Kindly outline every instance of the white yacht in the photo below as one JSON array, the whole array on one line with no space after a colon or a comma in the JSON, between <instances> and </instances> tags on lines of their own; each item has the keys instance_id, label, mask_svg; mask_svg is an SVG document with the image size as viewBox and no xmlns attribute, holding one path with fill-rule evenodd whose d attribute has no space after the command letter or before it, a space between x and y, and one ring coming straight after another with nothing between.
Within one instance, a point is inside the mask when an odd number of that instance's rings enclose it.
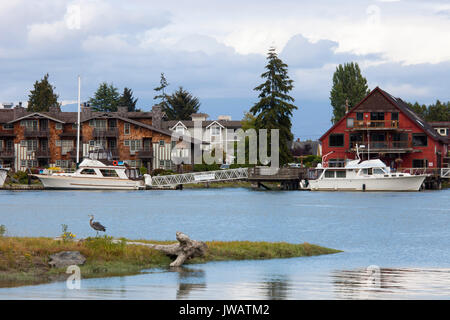
<instances>
[{"instance_id":1,"label":"white yacht","mask_svg":"<svg viewBox=\"0 0 450 320\"><path fill-rule=\"evenodd\" d=\"M0 187L3 187L5 181L9 170L10 170L10 168L6 168L0 167Z\"/></svg>"},{"instance_id":2,"label":"white yacht","mask_svg":"<svg viewBox=\"0 0 450 320\"><path fill-rule=\"evenodd\" d=\"M406 173L394 173L379 159L361 161L360 159L350 161L343 167L323 167L319 164L316 169L316 179L301 181L301 187L315 191L419 191L427 175L413 175Z\"/></svg>"},{"instance_id":3,"label":"white yacht","mask_svg":"<svg viewBox=\"0 0 450 320\"><path fill-rule=\"evenodd\" d=\"M38 177L46 189L76 189L119 190L138 190L146 188L146 180L149 184L151 180L150 175L140 176L138 169L130 168L124 163L116 160L112 161L110 152L99 150L98 151L90 152L88 157L81 162L77 170L73 173L55 173L43 172L34 176Z\"/></svg>"}]
</instances>

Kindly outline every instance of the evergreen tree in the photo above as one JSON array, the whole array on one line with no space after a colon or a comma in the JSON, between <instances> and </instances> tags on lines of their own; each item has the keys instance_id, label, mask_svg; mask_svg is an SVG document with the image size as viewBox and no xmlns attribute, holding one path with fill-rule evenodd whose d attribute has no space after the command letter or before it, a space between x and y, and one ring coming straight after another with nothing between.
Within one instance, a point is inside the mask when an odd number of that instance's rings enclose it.
<instances>
[{"instance_id":1,"label":"evergreen tree","mask_svg":"<svg viewBox=\"0 0 450 320\"><path fill-rule=\"evenodd\" d=\"M186 91L181 87L171 95L166 97L167 102L163 104L163 110L166 115L168 120L190 120L191 115L198 112L200 105L198 98L192 96L189 92Z\"/></svg>"},{"instance_id":2,"label":"evergreen tree","mask_svg":"<svg viewBox=\"0 0 450 320\"><path fill-rule=\"evenodd\" d=\"M438 100L435 103L428 106L424 104L421 105L417 102L413 103L407 103L412 110L423 119L426 121L450 121L450 102L443 103Z\"/></svg>"},{"instance_id":3,"label":"evergreen tree","mask_svg":"<svg viewBox=\"0 0 450 320\"><path fill-rule=\"evenodd\" d=\"M57 103L58 95L54 91L55 87L54 87L48 82L49 74L47 73L41 81L36 81L34 85L34 89L30 91L28 103L27 110L33 112L42 112L49 111L50 106L59 106L58 101Z\"/></svg>"},{"instance_id":4,"label":"evergreen tree","mask_svg":"<svg viewBox=\"0 0 450 320\"><path fill-rule=\"evenodd\" d=\"M109 86L105 81L99 85L99 87L95 93L93 98L90 98L88 102L92 105L94 110L97 111L114 112L118 110L117 108L119 103L120 96L118 92L118 89L111 84Z\"/></svg>"},{"instance_id":5,"label":"evergreen tree","mask_svg":"<svg viewBox=\"0 0 450 320\"><path fill-rule=\"evenodd\" d=\"M122 107L127 107L128 112L139 112L140 110L136 108L136 104L138 100L138 99L133 97L133 91L125 86L123 93L120 97L119 100L118 105Z\"/></svg>"},{"instance_id":6,"label":"evergreen tree","mask_svg":"<svg viewBox=\"0 0 450 320\"><path fill-rule=\"evenodd\" d=\"M164 107L166 107L167 101L167 94L165 93L165 89L169 84L166 79L164 73L161 73L160 84L160 86L153 89L158 93L158 94L154 96L154 99L160 99L160 105Z\"/></svg>"},{"instance_id":7,"label":"evergreen tree","mask_svg":"<svg viewBox=\"0 0 450 320\"><path fill-rule=\"evenodd\" d=\"M297 107L291 103L295 99L287 94L293 89L293 82L288 75L288 66L279 59L276 53L275 48L271 47L267 55L268 64L264 68L268 70L260 76L266 81L255 88L254 91L260 91L259 97L260 99L249 111L256 116L255 123L256 129L267 129L269 142L270 140L270 129L279 129L279 162L281 165L290 162L292 158L288 145L293 139L291 131L292 124L291 121L292 113ZM270 143L268 149L270 152Z\"/></svg>"},{"instance_id":8,"label":"evergreen tree","mask_svg":"<svg viewBox=\"0 0 450 320\"><path fill-rule=\"evenodd\" d=\"M370 91L368 87L366 78L362 77L361 71L357 63L351 62L337 67L333 77L333 85L330 94L330 98L333 109L333 116L331 120L333 124L337 122L345 115L346 104L346 100L348 100L349 109L354 106L364 98Z\"/></svg>"}]
</instances>

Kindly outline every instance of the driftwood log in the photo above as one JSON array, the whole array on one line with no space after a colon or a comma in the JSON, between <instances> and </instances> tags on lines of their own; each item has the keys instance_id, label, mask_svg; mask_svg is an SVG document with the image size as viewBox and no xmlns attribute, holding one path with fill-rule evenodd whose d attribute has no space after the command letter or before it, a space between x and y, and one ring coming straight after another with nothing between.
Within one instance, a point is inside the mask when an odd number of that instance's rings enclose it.
<instances>
[{"instance_id":1,"label":"driftwood log","mask_svg":"<svg viewBox=\"0 0 450 320\"><path fill-rule=\"evenodd\" d=\"M138 245L142 245L147 246L153 249L161 251L166 254L170 256L176 256L176 259L169 265L172 267L179 267L187 260L196 257L202 256L206 253L207 247L206 243L199 241L190 239L188 235L178 231L176 234L176 238L179 243L167 245L150 244L146 243L138 242L131 242L127 241L127 244Z\"/></svg>"}]
</instances>

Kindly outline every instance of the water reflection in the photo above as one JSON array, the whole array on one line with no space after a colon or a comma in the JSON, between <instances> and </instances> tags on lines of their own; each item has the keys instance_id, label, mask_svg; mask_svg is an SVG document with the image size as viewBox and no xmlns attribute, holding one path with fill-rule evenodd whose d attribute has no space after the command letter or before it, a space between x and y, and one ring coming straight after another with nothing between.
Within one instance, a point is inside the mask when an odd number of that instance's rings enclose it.
<instances>
[{"instance_id":1,"label":"water reflection","mask_svg":"<svg viewBox=\"0 0 450 320\"><path fill-rule=\"evenodd\" d=\"M187 299L192 291L204 290L207 286L206 285L205 272L201 269L197 269L185 267L178 267L169 269L170 272L174 272L178 273L178 288L176 294L176 299Z\"/></svg>"},{"instance_id":2,"label":"water reflection","mask_svg":"<svg viewBox=\"0 0 450 320\"><path fill-rule=\"evenodd\" d=\"M261 283L262 292L263 290L262 295L266 298L272 300L278 300L287 299L288 297L290 286L289 281L286 277L282 276L272 277Z\"/></svg>"},{"instance_id":3,"label":"water reflection","mask_svg":"<svg viewBox=\"0 0 450 320\"><path fill-rule=\"evenodd\" d=\"M414 299L446 297L450 296L450 269L423 269L401 268L380 268L376 266L370 266L372 267L349 270L333 271L332 276L336 298L341 299L400 299L405 298Z\"/></svg>"}]
</instances>

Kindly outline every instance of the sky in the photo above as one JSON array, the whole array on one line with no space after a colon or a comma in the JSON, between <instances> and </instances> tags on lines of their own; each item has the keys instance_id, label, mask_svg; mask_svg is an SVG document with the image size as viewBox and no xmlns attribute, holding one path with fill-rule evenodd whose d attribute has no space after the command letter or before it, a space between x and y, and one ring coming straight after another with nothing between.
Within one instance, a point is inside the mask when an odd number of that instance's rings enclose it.
<instances>
[{"instance_id":1,"label":"sky","mask_svg":"<svg viewBox=\"0 0 450 320\"><path fill-rule=\"evenodd\" d=\"M181 86L200 99L200 110L215 118L219 115L231 115L234 120L241 119L257 100L258 93L252 89L261 83L268 49L273 45L281 58L289 67L289 75L294 81L293 96L298 109L294 114L292 131L296 139L318 139L331 125L331 109L329 95L332 84L332 75L339 63L358 62L371 90L377 86L404 100L428 104L437 100L450 101L450 2L442 0L419 1L415 0L328 1L318 0L313 1L285 0L274 1L256 0L236 1L198 0L184 1L110 0L79 0L73 1L51 0L0 0L0 102L26 102L35 81L42 79L47 72L63 106L61 110L74 111L77 97L77 75L82 79L81 97L84 102L91 98L101 81L111 83L122 91L124 87L131 88L138 99L138 107L148 111L155 102L153 89L159 85L160 73L164 73L169 83L168 92L173 92Z\"/></svg>"}]
</instances>

